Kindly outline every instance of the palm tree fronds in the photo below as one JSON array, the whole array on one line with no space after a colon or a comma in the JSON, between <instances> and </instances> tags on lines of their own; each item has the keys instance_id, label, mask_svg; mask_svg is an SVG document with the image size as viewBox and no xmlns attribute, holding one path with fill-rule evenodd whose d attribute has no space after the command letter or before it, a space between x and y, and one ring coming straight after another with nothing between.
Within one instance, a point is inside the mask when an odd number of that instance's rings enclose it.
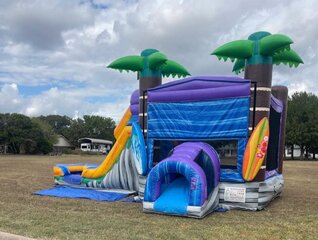
<instances>
[{"instance_id":1,"label":"palm tree fronds","mask_svg":"<svg viewBox=\"0 0 318 240\"><path fill-rule=\"evenodd\" d=\"M145 57L132 55L133 56L127 56L117 59L108 65L107 68L109 68L116 69L120 71L124 70L137 71L141 71L143 67L143 60L144 58Z\"/></svg>"},{"instance_id":2,"label":"palm tree fronds","mask_svg":"<svg viewBox=\"0 0 318 240\"><path fill-rule=\"evenodd\" d=\"M298 67L299 65L304 63L300 56L294 51L290 49L289 51L285 51L274 55L273 58L273 64L279 65L280 64L288 65L290 67Z\"/></svg>"},{"instance_id":3,"label":"palm tree fronds","mask_svg":"<svg viewBox=\"0 0 318 240\"><path fill-rule=\"evenodd\" d=\"M216 55L220 61L222 58L225 62L229 57L233 63L236 58L240 59L245 58L252 56L253 50L253 41L247 40L237 40L225 44L219 47L212 52L211 55Z\"/></svg>"},{"instance_id":4,"label":"palm tree fronds","mask_svg":"<svg viewBox=\"0 0 318 240\"><path fill-rule=\"evenodd\" d=\"M179 77L184 77L190 75L191 75L183 66L176 62L171 60L167 60L165 64L162 69L162 72L163 76L167 77L171 75L172 75L172 77L178 76Z\"/></svg>"},{"instance_id":5,"label":"palm tree fronds","mask_svg":"<svg viewBox=\"0 0 318 240\"><path fill-rule=\"evenodd\" d=\"M245 65L245 59L237 59L233 67L232 72L235 72L236 74L240 74L239 73L244 71Z\"/></svg>"},{"instance_id":6,"label":"palm tree fronds","mask_svg":"<svg viewBox=\"0 0 318 240\"><path fill-rule=\"evenodd\" d=\"M152 69L157 69L161 67L168 59L167 58L163 53L159 52L156 52L148 56L149 67Z\"/></svg>"},{"instance_id":7,"label":"palm tree fronds","mask_svg":"<svg viewBox=\"0 0 318 240\"><path fill-rule=\"evenodd\" d=\"M275 52L279 51L279 52L283 51L291 49L290 48L290 44L294 43L293 42L293 40L287 36L286 35L278 34L273 34L260 39L260 54L264 55L265 56L271 56L276 53Z\"/></svg>"}]
</instances>

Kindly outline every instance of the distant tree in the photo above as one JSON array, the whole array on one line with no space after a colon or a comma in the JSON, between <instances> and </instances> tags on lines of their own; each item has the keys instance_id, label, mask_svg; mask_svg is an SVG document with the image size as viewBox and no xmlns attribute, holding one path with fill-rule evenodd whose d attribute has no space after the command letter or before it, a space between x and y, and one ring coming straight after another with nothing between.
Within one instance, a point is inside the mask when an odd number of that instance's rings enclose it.
<instances>
[{"instance_id":1,"label":"distant tree","mask_svg":"<svg viewBox=\"0 0 318 240\"><path fill-rule=\"evenodd\" d=\"M313 154L313 158L315 159L316 152L317 154L318 152L318 98L316 95L313 95L309 96L309 101L310 103L309 110L311 113L308 117L308 135L306 143L306 156L307 158L309 152Z\"/></svg>"},{"instance_id":2,"label":"distant tree","mask_svg":"<svg viewBox=\"0 0 318 240\"><path fill-rule=\"evenodd\" d=\"M63 115L65 116L57 115L46 115L48 116L43 116L37 117L40 119L46 122L53 128L54 132L58 134L62 134L64 130L71 126L72 120L70 117Z\"/></svg>"},{"instance_id":3,"label":"distant tree","mask_svg":"<svg viewBox=\"0 0 318 240\"><path fill-rule=\"evenodd\" d=\"M39 118L32 118L31 120L33 124L33 132L38 134L34 138L36 142L36 148L32 151L35 153L42 153L46 154L52 151L53 144L57 142L57 135L54 131L52 127L47 122L42 120Z\"/></svg>"},{"instance_id":4,"label":"distant tree","mask_svg":"<svg viewBox=\"0 0 318 240\"><path fill-rule=\"evenodd\" d=\"M115 122L112 118L97 116L91 115L93 116L85 115L83 118L85 123L85 127L88 135L89 136L93 138L99 138L104 139L113 140L113 133L115 126Z\"/></svg>"},{"instance_id":5,"label":"distant tree","mask_svg":"<svg viewBox=\"0 0 318 240\"><path fill-rule=\"evenodd\" d=\"M115 126L115 122L112 118L90 115L86 115L82 117L84 118L73 119L69 128L63 130L63 134L74 146L78 146L78 139L85 137L104 139L110 140L114 140L113 133Z\"/></svg>"},{"instance_id":6,"label":"distant tree","mask_svg":"<svg viewBox=\"0 0 318 240\"><path fill-rule=\"evenodd\" d=\"M7 114L0 114L0 145L1 143L3 150L2 148L3 153L7 154L7 151L9 143L9 134L8 129L7 127L10 115L11 114L5 113Z\"/></svg>"},{"instance_id":7,"label":"distant tree","mask_svg":"<svg viewBox=\"0 0 318 240\"><path fill-rule=\"evenodd\" d=\"M85 123L83 119L79 118L72 120L70 125L69 128L64 129L62 133L70 142L73 146L78 146L78 139L82 137L85 137L86 135Z\"/></svg>"},{"instance_id":8,"label":"distant tree","mask_svg":"<svg viewBox=\"0 0 318 240\"><path fill-rule=\"evenodd\" d=\"M10 115L9 116L7 120L6 130L8 135L9 147L10 152L17 154L24 151L25 144L27 144L33 140L29 137L32 132L32 123L30 118L26 116L21 114L14 113Z\"/></svg>"},{"instance_id":9,"label":"distant tree","mask_svg":"<svg viewBox=\"0 0 318 240\"><path fill-rule=\"evenodd\" d=\"M318 152L318 142L316 141L312 142L312 143L309 147L309 149L308 147L309 152L313 153L313 159L316 159L316 155Z\"/></svg>"},{"instance_id":10,"label":"distant tree","mask_svg":"<svg viewBox=\"0 0 318 240\"><path fill-rule=\"evenodd\" d=\"M308 152L317 153L318 137L318 97L312 94L304 92L297 92L289 98L288 105L286 132L286 144L293 148L293 144L300 146L301 154L301 160L304 156L308 158Z\"/></svg>"},{"instance_id":11,"label":"distant tree","mask_svg":"<svg viewBox=\"0 0 318 240\"><path fill-rule=\"evenodd\" d=\"M0 144L4 145L4 150L8 149L8 152L16 154L21 153L47 153L51 151L53 143L56 141L56 137L51 127L47 123L35 118L33 119L21 114L14 113L12 114L0 114Z\"/></svg>"}]
</instances>

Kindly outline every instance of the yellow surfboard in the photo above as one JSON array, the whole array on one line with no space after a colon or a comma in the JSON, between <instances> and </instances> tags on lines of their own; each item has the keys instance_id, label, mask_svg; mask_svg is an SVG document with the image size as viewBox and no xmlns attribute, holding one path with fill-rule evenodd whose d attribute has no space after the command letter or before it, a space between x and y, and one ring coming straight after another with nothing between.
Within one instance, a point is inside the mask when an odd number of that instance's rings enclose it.
<instances>
[{"instance_id":1,"label":"yellow surfboard","mask_svg":"<svg viewBox=\"0 0 318 240\"><path fill-rule=\"evenodd\" d=\"M266 155L268 145L269 135L269 123L268 118L264 117L257 125L249 139L248 143L246 147L244 155L242 171L242 175L245 181L252 181L258 173Z\"/></svg>"}]
</instances>

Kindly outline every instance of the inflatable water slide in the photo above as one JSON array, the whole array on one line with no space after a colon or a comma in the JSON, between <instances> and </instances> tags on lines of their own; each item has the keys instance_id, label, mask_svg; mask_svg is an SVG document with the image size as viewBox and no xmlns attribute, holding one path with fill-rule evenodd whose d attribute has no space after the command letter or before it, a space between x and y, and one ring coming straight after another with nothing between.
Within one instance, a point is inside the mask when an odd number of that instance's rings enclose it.
<instances>
[{"instance_id":1,"label":"inflatable water slide","mask_svg":"<svg viewBox=\"0 0 318 240\"><path fill-rule=\"evenodd\" d=\"M133 128L138 128L138 124L133 126L134 122L138 121L139 105L138 98L139 96L137 91L132 94L130 107L126 111L121 120L114 131L114 136L116 141L112 149L100 165L88 164L85 163L81 164L59 164L53 167L55 183L58 185L65 185L79 187L85 187L120 190L126 190L130 192L134 192L139 190L139 179L138 175L142 172L143 167L142 164L146 165L141 161L137 162L133 152L132 141L132 136Z\"/></svg>"}]
</instances>

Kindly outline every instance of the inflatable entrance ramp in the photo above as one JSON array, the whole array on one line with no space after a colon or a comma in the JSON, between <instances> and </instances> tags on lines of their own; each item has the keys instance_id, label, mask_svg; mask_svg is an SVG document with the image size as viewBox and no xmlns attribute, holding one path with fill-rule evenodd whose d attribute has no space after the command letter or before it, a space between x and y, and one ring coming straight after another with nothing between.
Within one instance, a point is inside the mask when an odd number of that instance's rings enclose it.
<instances>
[{"instance_id":1,"label":"inflatable entrance ramp","mask_svg":"<svg viewBox=\"0 0 318 240\"><path fill-rule=\"evenodd\" d=\"M219 158L215 150L208 144L201 142L186 142L174 148L171 155L152 168L147 178L143 207L145 212L152 212L201 218L211 212L217 207L219 202L218 195L218 191L220 168Z\"/></svg>"}]
</instances>

